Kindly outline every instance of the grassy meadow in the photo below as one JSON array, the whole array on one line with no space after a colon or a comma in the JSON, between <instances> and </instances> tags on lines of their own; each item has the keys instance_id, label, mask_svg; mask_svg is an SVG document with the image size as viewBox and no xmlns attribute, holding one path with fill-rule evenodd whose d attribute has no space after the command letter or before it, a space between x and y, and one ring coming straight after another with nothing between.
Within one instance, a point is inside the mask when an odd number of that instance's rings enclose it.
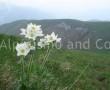
<instances>
[{"instance_id":1,"label":"grassy meadow","mask_svg":"<svg viewBox=\"0 0 110 90\"><path fill-rule=\"evenodd\" d=\"M4 40L7 46L8 44L7 40L10 38L11 42L10 47L12 48L13 46L13 42L21 41L20 40L20 38L12 36L10 36L0 35L0 80L0 90L110 90L110 52L108 51L96 51L98 52L92 51L88 51L70 50L66 50L62 49L58 50L54 49L51 50L46 63L44 66L45 67L41 69L41 65L43 61L44 56L46 52L46 50L36 50L36 51L33 57L34 58L33 65L31 69L33 73L32 74L29 80L28 88L24 86L22 86L22 89L20 89L19 78L21 67L19 63L19 57L16 56L16 51L12 49L11 50L8 45L7 49L6 47L2 47L3 43L1 42ZM28 57L25 58L25 63L28 63L29 59L32 59Z\"/></svg>"}]
</instances>

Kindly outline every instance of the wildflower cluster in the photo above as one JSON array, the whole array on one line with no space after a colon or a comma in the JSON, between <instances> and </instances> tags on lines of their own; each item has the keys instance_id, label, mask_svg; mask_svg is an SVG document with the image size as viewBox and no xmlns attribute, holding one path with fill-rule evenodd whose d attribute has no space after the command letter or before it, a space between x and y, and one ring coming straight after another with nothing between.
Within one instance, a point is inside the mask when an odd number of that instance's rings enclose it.
<instances>
[{"instance_id":1,"label":"wildflower cluster","mask_svg":"<svg viewBox=\"0 0 110 90\"><path fill-rule=\"evenodd\" d=\"M36 25L31 23L29 24L28 24L26 28L22 28L21 31L20 35L23 35L25 37L25 41L21 43L17 43L16 49L17 53L17 56L20 56L20 64L21 70L20 70L21 72L19 82L20 80L21 89L23 85L24 86L28 87L30 85L29 81L30 83L30 78L33 72L32 73L32 68L34 64L33 61L32 57L34 56L32 55L31 55L30 59L27 64L24 59L25 59L24 57L28 55L31 50L36 50L36 46L35 43L37 43L37 47L43 48L56 42L60 42L61 40L62 39L57 37L59 36L54 34L56 33L52 32L50 35L46 35L46 37L43 33L42 28L41 30L41 25ZM41 72L43 68L45 64L45 63L47 60L47 55L46 55L43 62L41 66ZM46 53L49 54L49 53L50 52Z\"/></svg>"},{"instance_id":2,"label":"wildflower cluster","mask_svg":"<svg viewBox=\"0 0 110 90\"><path fill-rule=\"evenodd\" d=\"M37 42L37 46L41 47L42 48L46 46L46 45L50 45L52 43L56 42L60 42L61 40L62 39L57 37L59 36L54 34L56 33L52 32L51 35L48 35L48 33L45 37L41 28L41 25L37 25L30 23L30 25L29 23L25 29L23 28L22 27L20 35L23 35L27 40L28 38L28 42L18 43L16 47L17 55L18 56L24 56L28 55L28 54L31 50L35 50L35 48L36 48L34 44L31 44L36 42L34 41L38 38L36 37L42 37L38 43Z\"/></svg>"}]
</instances>

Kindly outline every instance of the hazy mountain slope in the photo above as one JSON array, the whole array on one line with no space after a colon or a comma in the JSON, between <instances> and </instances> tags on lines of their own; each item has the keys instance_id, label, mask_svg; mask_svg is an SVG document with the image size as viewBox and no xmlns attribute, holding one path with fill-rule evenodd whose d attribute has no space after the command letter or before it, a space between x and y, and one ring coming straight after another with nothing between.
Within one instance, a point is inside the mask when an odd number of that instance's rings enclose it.
<instances>
[{"instance_id":1,"label":"hazy mountain slope","mask_svg":"<svg viewBox=\"0 0 110 90\"><path fill-rule=\"evenodd\" d=\"M86 24L88 28L88 30L93 32L94 36L98 38L104 38L105 40L110 39L110 22L86 22Z\"/></svg>"},{"instance_id":2,"label":"hazy mountain slope","mask_svg":"<svg viewBox=\"0 0 110 90\"><path fill-rule=\"evenodd\" d=\"M76 33L81 32L79 33L85 32L87 31L87 27L86 24L81 21L75 20L64 19L60 20L25 20L17 21L10 23L5 24L0 26L0 33L11 34L11 35L15 35L16 34L17 36L20 30L20 28L25 28L27 24L32 22L33 23L42 25L42 28L44 31L45 32L51 33L53 31L60 34L66 34L68 37L68 35L71 36L72 34L72 37L74 33L75 34L76 37L76 34L75 33L78 32Z\"/></svg>"},{"instance_id":3,"label":"hazy mountain slope","mask_svg":"<svg viewBox=\"0 0 110 90\"><path fill-rule=\"evenodd\" d=\"M98 38L102 38L106 40L109 40L110 38L110 22L90 22L82 21L67 19L60 19L56 20L24 20L16 21L11 23L5 24L0 26L0 33L2 33L12 35L19 35L20 31L20 28L25 28L27 24L32 22L33 23L42 25L42 28L45 34L48 33L50 33L54 31L54 32L59 34L59 36L63 39L63 43L64 45L70 41L79 41L88 40L86 39L90 38L92 42L93 41L97 39Z\"/></svg>"}]
</instances>

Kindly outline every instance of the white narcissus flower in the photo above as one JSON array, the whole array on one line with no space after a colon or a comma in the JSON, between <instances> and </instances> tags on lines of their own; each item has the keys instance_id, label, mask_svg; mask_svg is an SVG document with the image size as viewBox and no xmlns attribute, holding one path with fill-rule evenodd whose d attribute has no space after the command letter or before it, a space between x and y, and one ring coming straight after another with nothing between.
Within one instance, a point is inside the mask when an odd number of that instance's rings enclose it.
<instances>
[{"instance_id":1,"label":"white narcissus flower","mask_svg":"<svg viewBox=\"0 0 110 90\"><path fill-rule=\"evenodd\" d=\"M51 35L46 35L44 38L40 39L39 43L38 41L38 46L42 48L45 47L45 46L50 44L51 43L56 42L60 42L61 40L61 38L56 38L59 36L54 34L56 33L52 32Z\"/></svg>"},{"instance_id":2,"label":"white narcissus flower","mask_svg":"<svg viewBox=\"0 0 110 90\"><path fill-rule=\"evenodd\" d=\"M61 38L56 38L59 36L54 34L56 33L52 32L51 35L46 35L45 38L46 39L48 43L56 42L60 42L61 40Z\"/></svg>"},{"instance_id":3,"label":"white narcissus flower","mask_svg":"<svg viewBox=\"0 0 110 90\"><path fill-rule=\"evenodd\" d=\"M18 43L16 47L17 55L18 56L26 56L30 51L31 50L35 50L35 47L30 44L32 43L28 42L23 42L25 43L19 43L21 44Z\"/></svg>"},{"instance_id":4,"label":"white narcissus flower","mask_svg":"<svg viewBox=\"0 0 110 90\"><path fill-rule=\"evenodd\" d=\"M34 46L29 42L27 42L28 48L31 50L35 50L35 44Z\"/></svg>"},{"instance_id":5,"label":"white narcissus flower","mask_svg":"<svg viewBox=\"0 0 110 90\"><path fill-rule=\"evenodd\" d=\"M46 46L46 45L50 45L49 44L46 40L47 39L43 38L39 40L41 41L38 42L38 46L42 48Z\"/></svg>"},{"instance_id":6,"label":"white narcissus flower","mask_svg":"<svg viewBox=\"0 0 110 90\"><path fill-rule=\"evenodd\" d=\"M29 24L28 24L26 29L21 29L21 35L25 35L26 38L34 40L37 38L35 37L39 37L43 36L43 32L41 28L41 25L36 25L31 23Z\"/></svg>"},{"instance_id":7,"label":"white narcissus flower","mask_svg":"<svg viewBox=\"0 0 110 90\"><path fill-rule=\"evenodd\" d=\"M27 43L28 42L23 42L25 43L19 43L21 44L18 43L16 47L17 55L18 56L26 56L30 51L30 49Z\"/></svg>"}]
</instances>

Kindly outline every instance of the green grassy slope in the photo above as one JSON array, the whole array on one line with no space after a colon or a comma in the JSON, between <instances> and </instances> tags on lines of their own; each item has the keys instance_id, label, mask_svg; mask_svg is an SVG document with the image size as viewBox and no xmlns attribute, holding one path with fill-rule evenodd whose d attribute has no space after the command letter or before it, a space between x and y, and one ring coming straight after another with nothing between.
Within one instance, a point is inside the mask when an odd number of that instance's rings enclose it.
<instances>
[{"instance_id":1,"label":"green grassy slope","mask_svg":"<svg viewBox=\"0 0 110 90\"><path fill-rule=\"evenodd\" d=\"M58 50L52 49L47 62L44 69L41 71L40 67L43 59L42 55L45 54L45 50L42 54L43 50L37 51L35 52L34 59L35 59L33 68L32 68L34 73L33 74L31 78L30 85L31 88L22 90L110 90L110 52L105 53L105 52L99 53L101 52L97 52L79 51L62 50ZM16 55L16 52L9 49L2 48L1 50L0 48L0 90L13 90L13 88L15 89L18 85L17 81L19 77L20 67L19 63L19 59ZM8 36L0 35L0 44L3 39L5 40L3 41L7 41L7 39L11 38L11 41L19 41L19 38L16 38L12 36ZM26 62L28 62L29 57L26 57ZM12 42L11 45L12 47Z\"/></svg>"}]
</instances>

